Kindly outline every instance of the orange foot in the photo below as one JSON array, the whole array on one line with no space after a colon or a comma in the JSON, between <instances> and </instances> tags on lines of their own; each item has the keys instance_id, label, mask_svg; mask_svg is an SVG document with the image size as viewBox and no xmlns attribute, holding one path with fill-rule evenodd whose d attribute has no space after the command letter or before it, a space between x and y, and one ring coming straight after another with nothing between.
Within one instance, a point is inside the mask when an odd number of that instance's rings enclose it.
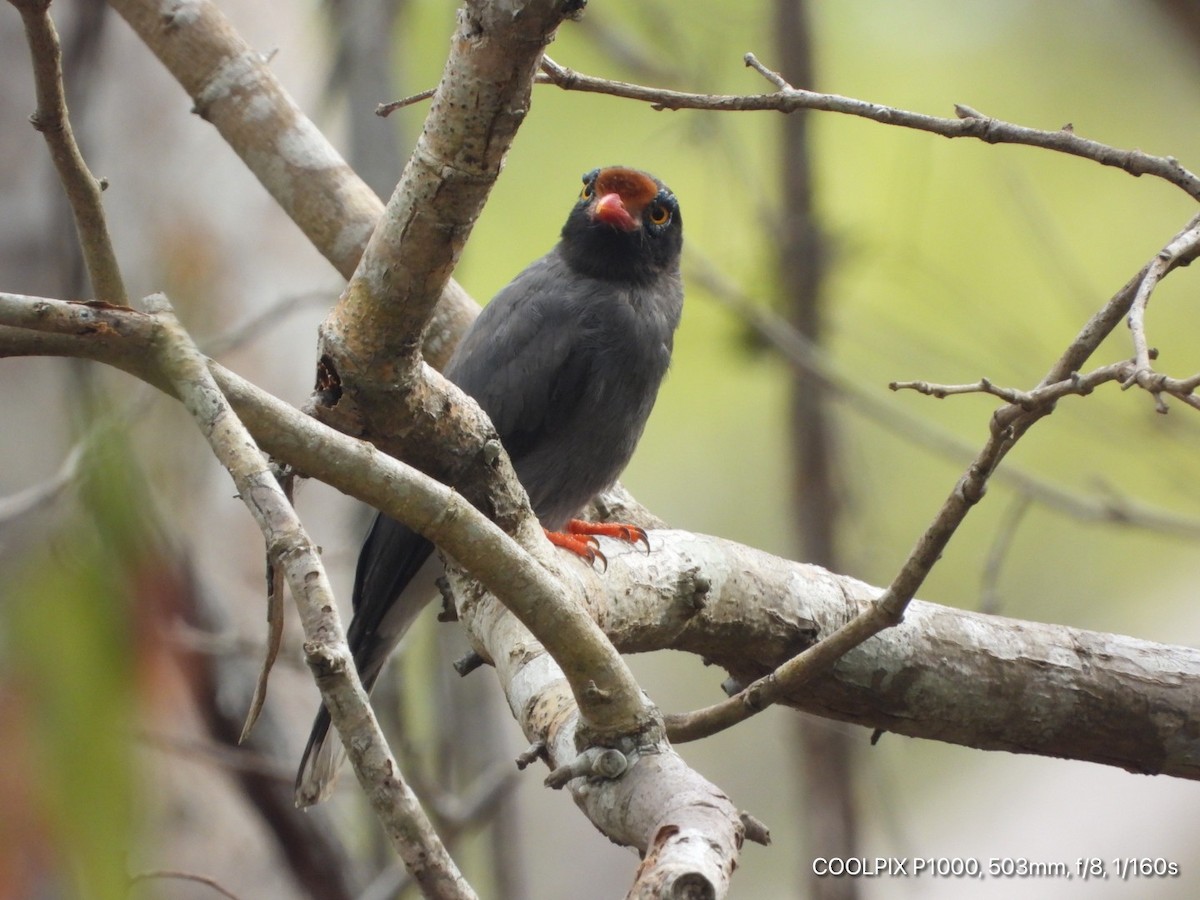
<instances>
[{"instance_id":1,"label":"orange foot","mask_svg":"<svg viewBox=\"0 0 1200 900\"><path fill-rule=\"evenodd\" d=\"M556 546L566 549L593 564L598 560L607 568L607 559L599 550L599 543L595 536L605 536L632 543L643 543L649 553L649 544L646 532L638 526L618 523L595 523L573 518L567 524L565 532L545 531L547 538Z\"/></svg>"}]
</instances>

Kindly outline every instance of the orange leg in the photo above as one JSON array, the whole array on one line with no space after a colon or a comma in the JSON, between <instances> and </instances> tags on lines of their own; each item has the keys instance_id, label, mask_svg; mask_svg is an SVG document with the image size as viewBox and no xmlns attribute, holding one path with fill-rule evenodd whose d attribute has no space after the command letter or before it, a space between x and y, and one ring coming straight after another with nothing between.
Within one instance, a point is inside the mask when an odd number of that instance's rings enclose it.
<instances>
[{"instance_id":1,"label":"orange leg","mask_svg":"<svg viewBox=\"0 0 1200 900\"><path fill-rule=\"evenodd\" d=\"M550 542L556 546L566 549L591 563L598 559L606 566L608 561L599 550L599 543L595 536L604 536L632 543L643 543L649 553L649 544L647 534L642 528L632 525L617 523L595 523L572 518L567 524L565 532L545 532Z\"/></svg>"}]
</instances>

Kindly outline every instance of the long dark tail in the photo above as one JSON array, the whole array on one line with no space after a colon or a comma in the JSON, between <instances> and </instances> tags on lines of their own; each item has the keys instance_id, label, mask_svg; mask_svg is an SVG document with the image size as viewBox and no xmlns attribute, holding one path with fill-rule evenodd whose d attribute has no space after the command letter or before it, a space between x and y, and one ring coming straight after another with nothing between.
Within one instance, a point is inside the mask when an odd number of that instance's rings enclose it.
<instances>
[{"instance_id":1,"label":"long dark tail","mask_svg":"<svg viewBox=\"0 0 1200 900\"><path fill-rule=\"evenodd\" d=\"M432 555L433 545L403 525L382 515L377 515L361 550L357 566L353 595L354 614L346 636L365 690L370 692L388 657L421 611L437 594L434 581L441 573L440 559ZM340 740L330 731L331 718L323 704L316 716L297 774L295 800L298 807L306 807L326 799L330 793L345 752Z\"/></svg>"}]
</instances>

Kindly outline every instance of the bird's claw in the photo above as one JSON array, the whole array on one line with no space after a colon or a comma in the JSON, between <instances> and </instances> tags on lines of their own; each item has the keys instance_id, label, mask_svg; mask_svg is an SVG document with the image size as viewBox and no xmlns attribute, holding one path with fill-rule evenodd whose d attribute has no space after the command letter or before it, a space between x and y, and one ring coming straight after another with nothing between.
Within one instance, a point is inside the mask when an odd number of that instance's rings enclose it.
<instances>
[{"instance_id":1,"label":"bird's claw","mask_svg":"<svg viewBox=\"0 0 1200 900\"><path fill-rule=\"evenodd\" d=\"M648 554L650 550L647 532L639 526L624 523L590 522L579 519L571 519L567 525L567 532L573 535L606 536L632 544L643 543Z\"/></svg>"},{"instance_id":2,"label":"bird's claw","mask_svg":"<svg viewBox=\"0 0 1200 900\"><path fill-rule=\"evenodd\" d=\"M545 534L552 544L567 550L583 559L591 565L595 565L598 559L605 571L607 567L607 559L599 549L599 542L597 538L589 534L582 534L569 530L565 532L556 532L545 530Z\"/></svg>"}]
</instances>

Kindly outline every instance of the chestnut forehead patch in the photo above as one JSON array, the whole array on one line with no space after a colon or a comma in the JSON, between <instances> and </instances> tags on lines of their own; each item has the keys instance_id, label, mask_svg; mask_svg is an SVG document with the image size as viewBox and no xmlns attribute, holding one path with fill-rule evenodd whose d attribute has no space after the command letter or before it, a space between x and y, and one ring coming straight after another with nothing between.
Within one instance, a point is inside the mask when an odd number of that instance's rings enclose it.
<instances>
[{"instance_id":1,"label":"chestnut forehead patch","mask_svg":"<svg viewBox=\"0 0 1200 900\"><path fill-rule=\"evenodd\" d=\"M627 208L638 211L644 208L659 194L659 187L656 182L644 173L629 168L615 167L602 170L597 177L595 183L595 190L598 195L617 193L623 200Z\"/></svg>"}]
</instances>

